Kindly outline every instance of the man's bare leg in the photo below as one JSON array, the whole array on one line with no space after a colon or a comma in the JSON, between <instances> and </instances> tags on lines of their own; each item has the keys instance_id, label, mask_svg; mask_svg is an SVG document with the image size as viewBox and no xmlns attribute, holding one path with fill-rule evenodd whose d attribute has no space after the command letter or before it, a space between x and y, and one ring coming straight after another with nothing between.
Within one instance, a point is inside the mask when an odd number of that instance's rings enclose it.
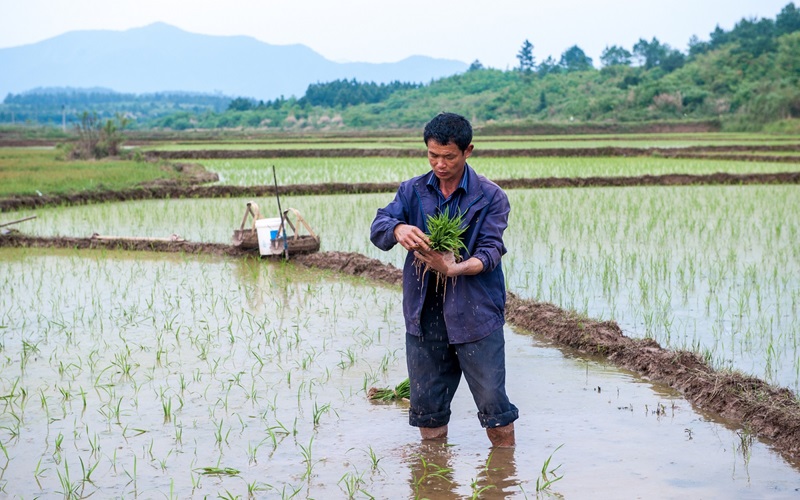
<instances>
[{"instance_id":1,"label":"man's bare leg","mask_svg":"<svg viewBox=\"0 0 800 500\"><path fill-rule=\"evenodd\" d=\"M494 447L510 448L515 446L515 440L514 425L513 422L505 426L491 428L487 428L486 431L488 437Z\"/></svg>"},{"instance_id":2,"label":"man's bare leg","mask_svg":"<svg viewBox=\"0 0 800 500\"><path fill-rule=\"evenodd\" d=\"M448 428L446 424L445 426L433 428L429 428L421 427L419 428L422 440L442 439L447 437Z\"/></svg>"}]
</instances>

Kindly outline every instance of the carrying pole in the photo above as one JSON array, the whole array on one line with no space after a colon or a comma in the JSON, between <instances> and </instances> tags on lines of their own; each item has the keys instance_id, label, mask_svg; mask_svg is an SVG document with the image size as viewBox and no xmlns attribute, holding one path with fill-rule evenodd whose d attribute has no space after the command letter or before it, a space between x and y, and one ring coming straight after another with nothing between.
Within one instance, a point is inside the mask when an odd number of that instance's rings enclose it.
<instances>
[{"instance_id":1,"label":"carrying pole","mask_svg":"<svg viewBox=\"0 0 800 500\"><path fill-rule=\"evenodd\" d=\"M29 220L35 219L38 216L34 215L32 216L31 216L16 220L1 224L0 223L0 227L3 227L23 222Z\"/></svg>"},{"instance_id":2,"label":"carrying pole","mask_svg":"<svg viewBox=\"0 0 800 500\"><path fill-rule=\"evenodd\" d=\"M288 253L288 245L285 226L284 215L280 204L279 193L275 168L274 163L272 166L274 182L275 190L276 197L280 216L282 232L283 243L284 251L284 258L288 260L289 256Z\"/></svg>"}]
</instances>

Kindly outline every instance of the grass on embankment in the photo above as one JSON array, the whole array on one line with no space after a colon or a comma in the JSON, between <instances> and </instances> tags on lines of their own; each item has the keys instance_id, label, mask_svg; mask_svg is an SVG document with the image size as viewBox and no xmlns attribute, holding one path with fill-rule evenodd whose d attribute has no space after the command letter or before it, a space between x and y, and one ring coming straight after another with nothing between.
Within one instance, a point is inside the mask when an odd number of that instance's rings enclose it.
<instances>
[{"instance_id":1,"label":"grass on embankment","mask_svg":"<svg viewBox=\"0 0 800 500\"><path fill-rule=\"evenodd\" d=\"M0 197L7 197L15 195L62 194L105 189L115 190L133 187L139 183L158 179L175 177L176 173L164 169L158 164L115 159L109 159L98 161L67 161L57 159L60 153L56 150L48 149L0 148Z\"/></svg>"}]
</instances>

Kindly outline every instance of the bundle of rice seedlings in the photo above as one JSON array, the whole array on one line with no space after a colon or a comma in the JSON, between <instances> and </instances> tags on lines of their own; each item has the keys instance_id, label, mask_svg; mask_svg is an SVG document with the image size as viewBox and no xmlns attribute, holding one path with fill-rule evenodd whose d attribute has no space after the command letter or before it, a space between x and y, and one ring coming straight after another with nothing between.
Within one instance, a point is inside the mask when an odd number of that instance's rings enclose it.
<instances>
[{"instance_id":1,"label":"bundle of rice seedlings","mask_svg":"<svg viewBox=\"0 0 800 500\"><path fill-rule=\"evenodd\" d=\"M452 254L453 258L456 262L460 262L461 258L460 249L467 249L461 238L467 228L462 226L464 219L461 213L451 216L447 206L445 210L435 215L429 215L427 218L427 235L430 242L430 247L435 251ZM422 277L431 269L436 277L436 287L446 284L447 277L432 269L427 265L416 259L415 264L418 275ZM454 276L451 280L454 284L456 280Z\"/></svg>"},{"instance_id":2,"label":"bundle of rice seedlings","mask_svg":"<svg viewBox=\"0 0 800 500\"><path fill-rule=\"evenodd\" d=\"M460 249L466 249L461 237L466 230L466 227L462 227L463 221L463 214L459 213L451 217L448 206L445 210L435 215L429 215L427 218L428 236L431 248L437 251L446 252L452 252L458 257Z\"/></svg>"},{"instance_id":3,"label":"bundle of rice seedlings","mask_svg":"<svg viewBox=\"0 0 800 500\"><path fill-rule=\"evenodd\" d=\"M408 400L410 397L410 381L408 378L393 388L377 388L373 387L368 390L368 397L370 400L383 401L404 400Z\"/></svg>"}]
</instances>

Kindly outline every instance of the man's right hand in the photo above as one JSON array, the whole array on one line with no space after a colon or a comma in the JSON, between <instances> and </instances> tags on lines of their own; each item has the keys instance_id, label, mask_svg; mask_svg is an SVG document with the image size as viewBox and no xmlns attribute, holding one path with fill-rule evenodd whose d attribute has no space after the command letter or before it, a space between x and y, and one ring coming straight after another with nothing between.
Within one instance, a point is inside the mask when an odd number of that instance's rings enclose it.
<instances>
[{"instance_id":1,"label":"man's right hand","mask_svg":"<svg viewBox=\"0 0 800 500\"><path fill-rule=\"evenodd\" d=\"M394 229L394 236L397 242L408 251L425 250L430 250L429 240L422 230L415 226L406 224L399 224Z\"/></svg>"}]
</instances>

